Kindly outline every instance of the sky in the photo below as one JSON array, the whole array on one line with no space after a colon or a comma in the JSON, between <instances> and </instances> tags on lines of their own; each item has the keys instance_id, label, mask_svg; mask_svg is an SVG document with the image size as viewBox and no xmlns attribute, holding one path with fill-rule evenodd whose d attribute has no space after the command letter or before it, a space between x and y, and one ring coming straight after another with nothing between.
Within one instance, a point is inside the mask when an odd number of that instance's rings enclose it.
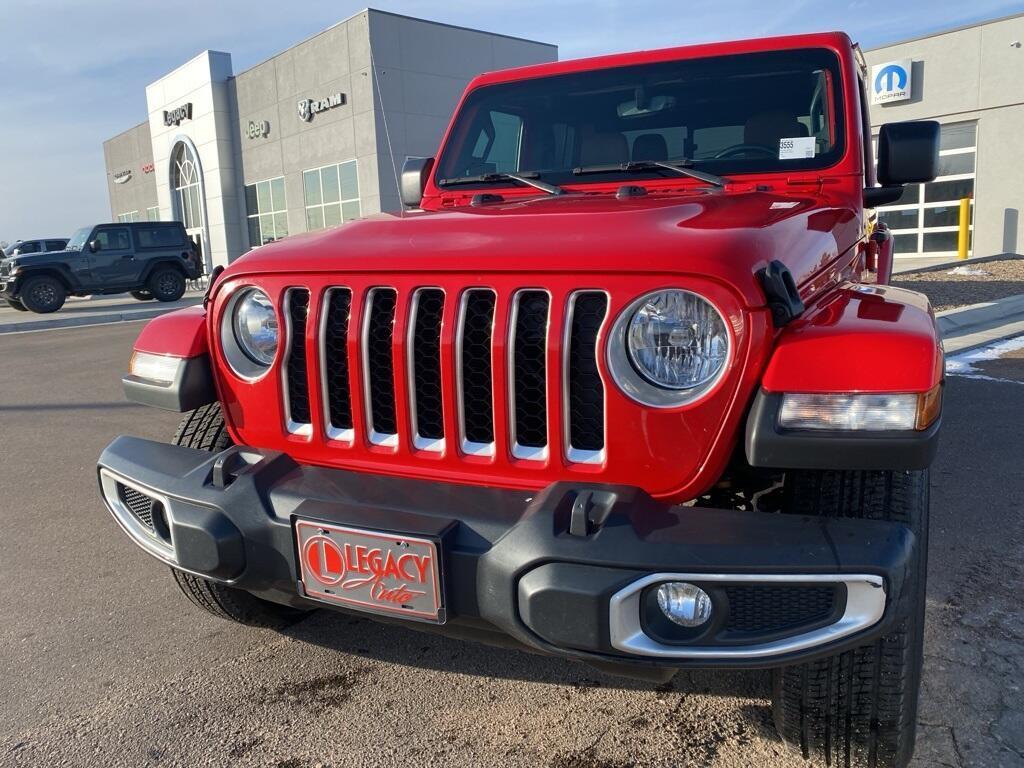
<instances>
[{"instance_id":1,"label":"sky","mask_svg":"<svg viewBox=\"0 0 1024 768\"><path fill-rule=\"evenodd\" d=\"M0 0L0 241L71 234L77 227L111 218L102 147L103 141L146 119L145 86L206 49L231 52L234 71L241 72L362 9L367 3L342 0L118 0ZM608 53L702 42L836 29L846 31L866 48L982 20L1024 11L1023 0L902 0L898 2L850 0L449 0L443 2L376 0L373 8L557 44L561 59Z\"/></svg>"}]
</instances>

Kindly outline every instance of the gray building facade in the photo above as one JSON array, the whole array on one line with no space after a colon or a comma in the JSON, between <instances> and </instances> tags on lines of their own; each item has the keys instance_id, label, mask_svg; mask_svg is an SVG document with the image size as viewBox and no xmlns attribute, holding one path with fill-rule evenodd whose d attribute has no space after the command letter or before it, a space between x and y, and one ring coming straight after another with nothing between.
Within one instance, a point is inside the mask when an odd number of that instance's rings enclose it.
<instances>
[{"instance_id":1,"label":"gray building facade","mask_svg":"<svg viewBox=\"0 0 1024 768\"><path fill-rule=\"evenodd\" d=\"M406 157L434 154L456 104L470 78L481 72L557 60L556 46L406 17L368 9L257 65L234 75L229 53L206 51L146 88L149 120L103 143L113 220L177 219L183 221L189 234L201 246L208 268L229 262L250 248L292 234L334 226L353 218L400 208L396 175Z\"/></svg>"},{"instance_id":2,"label":"gray building facade","mask_svg":"<svg viewBox=\"0 0 1024 768\"><path fill-rule=\"evenodd\" d=\"M893 229L897 256L950 256L956 253L960 198L971 198L972 256L1024 252L1024 187L1019 174L1024 165L1024 16L1020 14L865 51L871 94L871 122L875 133L882 123L931 118L941 123L940 177L933 183L908 186L898 204L879 208L879 217ZM909 72L908 80L900 85L903 71Z\"/></svg>"}]
</instances>

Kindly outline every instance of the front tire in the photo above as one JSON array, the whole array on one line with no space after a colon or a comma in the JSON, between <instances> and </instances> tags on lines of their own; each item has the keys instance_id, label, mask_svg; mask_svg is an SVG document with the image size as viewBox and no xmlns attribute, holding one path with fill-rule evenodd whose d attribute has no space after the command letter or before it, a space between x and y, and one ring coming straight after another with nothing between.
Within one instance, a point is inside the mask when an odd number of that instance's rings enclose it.
<instances>
[{"instance_id":1,"label":"front tire","mask_svg":"<svg viewBox=\"0 0 1024 768\"><path fill-rule=\"evenodd\" d=\"M162 302L170 302L178 300L185 294L186 284L185 278L181 271L172 266L162 266L155 269L147 282L147 292L154 298Z\"/></svg>"},{"instance_id":2,"label":"front tire","mask_svg":"<svg viewBox=\"0 0 1024 768\"><path fill-rule=\"evenodd\" d=\"M289 625L306 615L307 611L267 601L241 590L172 568L173 576L180 590L192 603L218 618L225 619L249 626L279 629ZM219 403L211 403L188 413L182 421L172 441L175 444L215 453L227 449L233 442L226 428Z\"/></svg>"},{"instance_id":3,"label":"front tire","mask_svg":"<svg viewBox=\"0 0 1024 768\"><path fill-rule=\"evenodd\" d=\"M28 311L23 303L16 299L6 299L6 303L12 308L18 311L23 312Z\"/></svg>"},{"instance_id":4,"label":"front tire","mask_svg":"<svg viewBox=\"0 0 1024 768\"><path fill-rule=\"evenodd\" d=\"M928 470L913 472L879 471L805 471L787 473L788 511L796 514L896 521L909 526L918 540L900 602L895 606L896 624L890 633L872 642L834 656L777 670L773 674L773 709L776 725L783 740L820 764L872 768L905 768L913 754L922 663L928 531Z\"/></svg>"},{"instance_id":5,"label":"front tire","mask_svg":"<svg viewBox=\"0 0 1024 768\"><path fill-rule=\"evenodd\" d=\"M64 305L67 294L65 287L59 280L49 275L39 275L27 278L19 290L18 300L30 311L41 314L56 312Z\"/></svg>"}]
</instances>

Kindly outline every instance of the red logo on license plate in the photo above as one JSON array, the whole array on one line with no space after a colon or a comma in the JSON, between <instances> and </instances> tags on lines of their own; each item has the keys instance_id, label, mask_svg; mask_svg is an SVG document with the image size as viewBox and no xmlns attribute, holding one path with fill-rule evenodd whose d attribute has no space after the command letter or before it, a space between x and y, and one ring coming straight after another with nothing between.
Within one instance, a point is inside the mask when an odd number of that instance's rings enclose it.
<instances>
[{"instance_id":1,"label":"red logo on license plate","mask_svg":"<svg viewBox=\"0 0 1024 768\"><path fill-rule=\"evenodd\" d=\"M303 581L307 594L329 601L438 620L440 601L436 545L430 540L384 534L370 531L299 521L296 525Z\"/></svg>"}]
</instances>

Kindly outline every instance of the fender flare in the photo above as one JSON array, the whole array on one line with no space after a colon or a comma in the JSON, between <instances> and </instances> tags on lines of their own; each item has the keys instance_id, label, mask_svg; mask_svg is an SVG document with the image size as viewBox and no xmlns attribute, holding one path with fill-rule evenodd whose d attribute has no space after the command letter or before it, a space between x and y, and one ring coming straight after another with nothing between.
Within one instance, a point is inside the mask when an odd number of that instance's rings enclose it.
<instances>
[{"instance_id":1,"label":"fender flare","mask_svg":"<svg viewBox=\"0 0 1024 768\"><path fill-rule=\"evenodd\" d=\"M177 269L182 273L186 280L191 279L189 275L189 270L183 262L173 258L161 257L157 259L150 260L144 268L140 277L140 282L145 285L153 271L159 267L165 265L169 265Z\"/></svg>"},{"instance_id":2,"label":"fender flare","mask_svg":"<svg viewBox=\"0 0 1024 768\"><path fill-rule=\"evenodd\" d=\"M209 352L206 324L206 310L200 305L171 312L153 319L144 326L134 345L133 352L179 359L173 382L157 382L129 373L122 378L126 398L130 401L157 408L179 412L191 411L218 399Z\"/></svg>"},{"instance_id":3,"label":"fender flare","mask_svg":"<svg viewBox=\"0 0 1024 768\"><path fill-rule=\"evenodd\" d=\"M76 280L67 265L57 262L53 262L47 264L27 266L24 271L18 275L18 284L20 293L20 287L26 279L40 275L50 275L60 280L70 294L80 290L82 286L80 282Z\"/></svg>"},{"instance_id":4,"label":"fender flare","mask_svg":"<svg viewBox=\"0 0 1024 768\"><path fill-rule=\"evenodd\" d=\"M942 386L944 379L944 357L936 321L926 296L890 286L851 285L841 289L782 333L766 368L760 389L748 414L744 447L750 466L786 469L919 470L932 464L937 447L941 416L922 431L851 432L783 429L778 426L778 414L784 393L908 393L921 395Z\"/></svg>"}]
</instances>

